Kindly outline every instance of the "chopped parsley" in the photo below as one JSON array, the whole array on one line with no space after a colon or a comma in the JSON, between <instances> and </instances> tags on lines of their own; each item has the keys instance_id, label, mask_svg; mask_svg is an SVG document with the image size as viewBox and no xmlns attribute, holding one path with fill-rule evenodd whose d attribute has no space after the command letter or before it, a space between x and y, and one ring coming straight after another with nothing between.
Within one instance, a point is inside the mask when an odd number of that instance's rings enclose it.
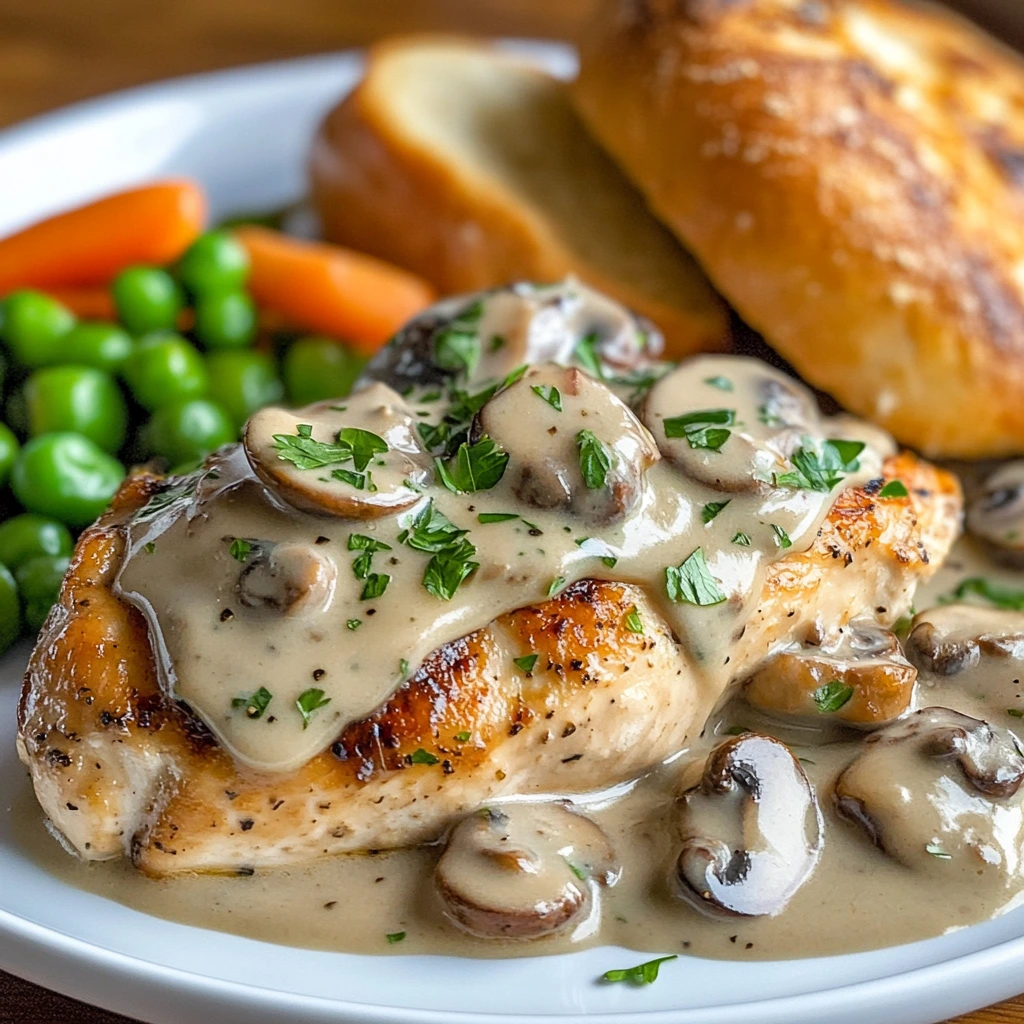
<instances>
[{"instance_id":1,"label":"chopped parsley","mask_svg":"<svg viewBox=\"0 0 1024 1024\"><path fill-rule=\"evenodd\" d=\"M806 437L803 445L789 457L794 470L774 475L775 486L823 492L828 492L848 474L861 468L858 457L865 447L864 443L859 441L829 440L823 442L820 454Z\"/></svg>"},{"instance_id":2,"label":"chopped parsley","mask_svg":"<svg viewBox=\"0 0 1024 1024\"><path fill-rule=\"evenodd\" d=\"M144 544L144 549L147 554L151 554L155 552L156 548L156 542L151 541Z\"/></svg>"},{"instance_id":3,"label":"chopped parsley","mask_svg":"<svg viewBox=\"0 0 1024 1024\"><path fill-rule=\"evenodd\" d=\"M563 856L563 859L574 876L581 881L587 881L591 876L591 872L583 865L578 864L574 862L567 857Z\"/></svg>"},{"instance_id":4,"label":"chopped parsley","mask_svg":"<svg viewBox=\"0 0 1024 1024\"><path fill-rule=\"evenodd\" d=\"M459 742L467 742L471 737L471 732L465 730L455 734L455 739Z\"/></svg>"},{"instance_id":5,"label":"chopped parsley","mask_svg":"<svg viewBox=\"0 0 1024 1024\"><path fill-rule=\"evenodd\" d=\"M370 573L366 578L360 596L360 600L364 601L377 599L385 593L391 580L391 576L387 574L375 573Z\"/></svg>"},{"instance_id":6,"label":"chopped parsley","mask_svg":"<svg viewBox=\"0 0 1024 1024\"><path fill-rule=\"evenodd\" d=\"M1007 708L1007 714L1015 718L1024 718L1024 709L1018 708Z\"/></svg>"},{"instance_id":7,"label":"chopped parsley","mask_svg":"<svg viewBox=\"0 0 1024 1024\"><path fill-rule=\"evenodd\" d=\"M234 698L230 704L235 708L244 708L248 718L255 719L261 718L273 698L270 691L261 686L258 690L247 696Z\"/></svg>"},{"instance_id":8,"label":"chopped parsley","mask_svg":"<svg viewBox=\"0 0 1024 1024\"><path fill-rule=\"evenodd\" d=\"M544 385L532 385L531 390L557 411L562 412L561 396L557 387Z\"/></svg>"},{"instance_id":9,"label":"chopped parsley","mask_svg":"<svg viewBox=\"0 0 1024 1024\"><path fill-rule=\"evenodd\" d=\"M512 521L520 518L518 514L514 513L479 513L477 519L480 524L491 524Z\"/></svg>"},{"instance_id":10,"label":"chopped parsley","mask_svg":"<svg viewBox=\"0 0 1024 1024\"><path fill-rule=\"evenodd\" d=\"M846 705L854 694L854 688L838 679L834 679L814 690L812 696L819 713L826 714L836 712Z\"/></svg>"},{"instance_id":11,"label":"chopped parsley","mask_svg":"<svg viewBox=\"0 0 1024 1024\"><path fill-rule=\"evenodd\" d=\"M531 673L534 669L539 658L538 653L531 653L531 654L515 658L513 663L525 673Z\"/></svg>"},{"instance_id":12,"label":"chopped parsley","mask_svg":"<svg viewBox=\"0 0 1024 1024\"><path fill-rule=\"evenodd\" d=\"M628 631L638 634L644 634L644 629L637 607L635 605L626 615L624 619L624 623Z\"/></svg>"},{"instance_id":13,"label":"chopped parsley","mask_svg":"<svg viewBox=\"0 0 1024 1024\"><path fill-rule=\"evenodd\" d=\"M303 692L296 700L295 704L303 720L303 729L307 728L314 713L331 702L331 698L326 698L323 690L319 688L310 688Z\"/></svg>"},{"instance_id":14,"label":"chopped parsley","mask_svg":"<svg viewBox=\"0 0 1024 1024\"><path fill-rule=\"evenodd\" d=\"M252 549L252 545L246 540L239 538L234 538L231 542L229 550L232 558L244 563L247 559Z\"/></svg>"},{"instance_id":15,"label":"chopped parsley","mask_svg":"<svg viewBox=\"0 0 1024 1024\"><path fill-rule=\"evenodd\" d=\"M786 549L792 547L792 541L786 530L782 527L772 522L771 527L776 538L776 542L779 548Z\"/></svg>"},{"instance_id":16,"label":"chopped parsley","mask_svg":"<svg viewBox=\"0 0 1024 1024\"><path fill-rule=\"evenodd\" d=\"M406 938L407 934L404 930L396 933L386 933L386 939L389 944L395 944L401 942Z\"/></svg>"},{"instance_id":17,"label":"chopped parsley","mask_svg":"<svg viewBox=\"0 0 1024 1024\"><path fill-rule=\"evenodd\" d=\"M704 378L704 383L723 391L732 391L734 387L730 379L720 375Z\"/></svg>"},{"instance_id":18,"label":"chopped parsley","mask_svg":"<svg viewBox=\"0 0 1024 1024\"><path fill-rule=\"evenodd\" d=\"M954 593L955 599L962 599L970 595L977 596L1000 608L1011 610L1024 610L1024 590L1007 589L982 577L971 577L962 581L957 587Z\"/></svg>"},{"instance_id":19,"label":"chopped parsley","mask_svg":"<svg viewBox=\"0 0 1024 1024\"><path fill-rule=\"evenodd\" d=\"M574 355L577 361L593 376L600 380L604 380L604 369L597 351L598 337L596 332L591 332L583 337L575 346Z\"/></svg>"},{"instance_id":20,"label":"chopped parsley","mask_svg":"<svg viewBox=\"0 0 1024 1024\"><path fill-rule=\"evenodd\" d=\"M425 588L433 595L443 600L451 600L464 580L479 567L479 563L472 560L476 553L476 549L469 541L462 539L451 547L433 555L427 565L422 582Z\"/></svg>"},{"instance_id":21,"label":"chopped parsley","mask_svg":"<svg viewBox=\"0 0 1024 1024\"><path fill-rule=\"evenodd\" d=\"M946 860L952 860L952 855L946 851L939 845L935 843L930 843L925 846L926 852L937 859Z\"/></svg>"},{"instance_id":22,"label":"chopped parsley","mask_svg":"<svg viewBox=\"0 0 1024 1024\"><path fill-rule=\"evenodd\" d=\"M479 299L462 310L444 327L436 333L433 343L433 361L437 366L454 374L464 373L471 374L478 364L481 354L481 344L479 334L479 324L483 314L483 303Z\"/></svg>"},{"instance_id":23,"label":"chopped parsley","mask_svg":"<svg viewBox=\"0 0 1024 1024\"><path fill-rule=\"evenodd\" d=\"M667 566L665 572L667 593L671 601L688 603L700 606L712 606L726 601L726 596L721 590L717 580L712 576L706 562L702 548L698 547L680 566Z\"/></svg>"},{"instance_id":24,"label":"chopped parsley","mask_svg":"<svg viewBox=\"0 0 1024 1024\"><path fill-rule=\"evenodd\" d=\"M625 982L637 985L651 984L658 978L660 966L664 963L677 959L677 955L670 955L655 959L627 969L621 969L609 970L602 975L603 980L610 983L619 982Z\"/></svg>"},{"instance_id":25,"label":"chopped parsley","mask_svg":"<svg viewBox=\"0 0 1024 1024\"><path fill-rule=\"evenodd\" d=\"M409 670L409 664L408 660L403 658L399 662L399 671L401 676L404 677L408 676Z\"/></svg>"},{"instance_id":26,"label":"chopped parsley","mask_svg":"<svg viewBox=\"0 0 1024 1024\"><path fill-rule=\"evenodd\" d=\"M741 531L737 531L734 535L731 540L732 543L742 546L750 546L751 540L747 534Z\"/></svg>"},{"instance_id":27,"label":"chopped parsley","mask_svg":"<svg viewBox=\"0 0 1024 1024\"><path fill-rule=\"evenodd\" d=\"M450 547L469 532L457 527L440 511L435 507L432 498L398 536L399 542L422 552L435 553Z\"/></svg>"},{"instance_id":28,"label":"chopped parsley","mask_svg":"<svg viewBox=\"0 0 1024 1024\"><path fill-rule=\"evenodd\" d=\"M735 410L724 409L703 410L668 418L663 421L665 436L670 439L685 438L692 449L700 448L718 451L730 437L731 431L724 427L735 425Z\"/></svg>"},{"instance_id":29,"label":"chopped parsley","mask_svg":"<svg viewBox=\"0 0 1024 1024\"><path fill-rule=\"evenodd\" d=\"M331 476L332 478L349 485L358 490L362 490L367 489L367 485L369 474L356 472L348 469L340 468L332 471ZM377 490L372 485L372 479L371 482L370 490Z\"/></svg>"},{"instance_id":30,"label":"chopped parsley","mask_svg":"<svg viewBox=\"0 0 1024 1024\"><path fill-rule=\"evenodd\" d=\"M360 428L346 427L339 432L338 439L339 444L346 445L350 448L352 461L357 471L363 472L375 456L386 453L390 448L384 439L369 431Z\"/></svg>"},{"instance_id":31,"label":"chopped parsley","mask_svg":"<svg viewBox=\"0 0 1024 1024\"><path fill-rule=\"evenodd\" d=\"M729 505L731 498L721 502L709 502L703 505L701 511L701 519L704 524L708 524L713 521L715 517Z\"/></svg>"},{"instance_id":32,"label":"chopped parsley","mask_svg":"<svg viewBox=\"0 0 1024 1024\"><path fill-rule=\"evenodd\" d=\"M351 461L359 473L363 472L375 456L389 451L388 446L384 439L369 431L358 428L343 428L338 434L335 442L318 442L312 436L312 426L308 424L297 424L295 435L275 434L273 438L280 459L290 462L300 470L311 470Z\"/></svg>"},{"instance_id":33,"label":"chopped parsley","mask_svg":"<svg viewBox=\"0 0 1024 1024\"><path fill-rule=\"evenodd\" d=\"M362 620L354 618L352 619L348 619L346 623L348 630L354 631L358 629L362 624Z\"/></svg>"},{"instance_id":34,"label":"chopped parsley","mask_svg":"<svg viewBox=\"0 0 1024 1024\"><path fill-rule=\"evenodd\" d=\"M420 747L409 756L409 760L411 764L434 765L439 764L439 759L433 754Z\"/></svg>"},{"instance_id":35,"label":"chopped parsley","mask_svg":"<svg viewBox=\"0 0 1024 1024\"><path fill-rule=\"evenodd\" d=\"M909 493L907 488L901 480L891 480L885 484L879 492L879 497L884 498L899 498L908 497Z\"/></svg>"},{"instance_id":36,"label":"chopped parsley","mask_svg":"<svg viewBox=\"0 0 1024 1024\"><path fill-rule=\"evenodd\" d=\"M372 557L376 552L392 550L391 545L366 535L352 533L348 539L348 550L352 551L357 550L361 552L353 562L353 571L356 578L365 581L360 597L361 600L372 600L383 595L392 579L389 574L372 573Z\"/></svg>"},{"instance_id":37,"label":"chopped parsley","mask_svg":"<svg viewBox=\"0 0 1024 1024\"><path fill-rule=\"evenodd\" d=\"M491 438L484 436L474 444L462 443L452 461L446 463L440 458L435 458L435 465L442 484L455 493L469 493L492 488L499 482L505 471L509 457Z\"/></svg>"},{"instance_id":38,"label":"chopped parsley","mask_svg":"<svg viewBox=\"0 0 1024 1024\"><path fill-rule=\"evenodd\" d=\"M580 467L586 486L590 489L599 489L605 486L608 472L611 467L611 455L607 448L596 436L592 431L584 429L577 433L576 442L579 453Z\"/></svg>"},{"instance_id":39,"label":"chopped parsley","mask_svg":"<svg viewBox=\"0 0 1024 1024\"><path fill-rule=\"evenodd\" d=\"M547 597L550 598L556 595L563 589L566 584L566 578L560 576L552 580L547 589Z\"/></svg>"}]
</instances>

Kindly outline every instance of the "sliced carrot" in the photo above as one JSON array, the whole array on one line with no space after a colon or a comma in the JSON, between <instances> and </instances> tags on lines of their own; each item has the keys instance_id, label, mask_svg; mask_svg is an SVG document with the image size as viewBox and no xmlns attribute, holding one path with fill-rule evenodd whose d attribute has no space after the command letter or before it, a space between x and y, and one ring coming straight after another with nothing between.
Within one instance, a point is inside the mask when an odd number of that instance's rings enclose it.
<instances>
[{"instance_id":1,"label":"sliced carrot","mask_svg":"<svg viewBox=\"0 0 1024 1024\"><path fill-rule=\"evenodd\" d=\"M110 321L117 319L115 306L111 292L106 287L47 287L42 291L60 302L80 319Z\"/></svg>"},{"instance_id":2,"label":"sliced carrot","mask_svg":"<svg viewBox=\"0 0 1024 1024\"><path fill-rule=\"evenodd\" d=\"M205 197L197 184L187 180L171 180L121 192L54 216L0 240L0 295L20 287L37 288L95 286L109 283L120 270L135 263L162 265L177 259L202 230L206 211Z\"/></svg>"},{"instance_id":3,"label":"sliced carrot","mask_svg":"<svg viewBox=\"0 0 1024 1024\"><path fill-rule=\"evenodd\" d=\"M256 225L235 228L235 235L251 256L249 289L258 306L283 315L297 327L345 340L366 355L375 352L411 317L433 302L436 296L433 287L418 276L370 256L327 243L301 240Z\"/></svg>"}]
</instances>

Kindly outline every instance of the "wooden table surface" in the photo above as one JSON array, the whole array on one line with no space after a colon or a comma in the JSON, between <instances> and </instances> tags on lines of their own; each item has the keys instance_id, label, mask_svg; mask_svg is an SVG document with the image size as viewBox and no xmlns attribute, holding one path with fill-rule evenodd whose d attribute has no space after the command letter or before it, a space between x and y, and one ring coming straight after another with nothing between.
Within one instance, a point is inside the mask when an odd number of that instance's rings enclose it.
<instances>
[{"instance_id":1,"label":"wooden table surface","mask_svg":"<svg viewBox=\"0 0 1024 1024\"><path fill-rule=\"evenodd\" d=\"M192 72L361 45L393 32L437 29L470 33L571 38L592 7L593 0L271 0L174 0L162 3L139 0L0 0L0 127L73 101L143 82ZM116 1024L127 1019L99 1011L0 973L0 1024ZM956 1020L958 1024L1024 1024L1024 996ZM997 27L1013 0L974 0Z\"/></svg>"}]
</instances>

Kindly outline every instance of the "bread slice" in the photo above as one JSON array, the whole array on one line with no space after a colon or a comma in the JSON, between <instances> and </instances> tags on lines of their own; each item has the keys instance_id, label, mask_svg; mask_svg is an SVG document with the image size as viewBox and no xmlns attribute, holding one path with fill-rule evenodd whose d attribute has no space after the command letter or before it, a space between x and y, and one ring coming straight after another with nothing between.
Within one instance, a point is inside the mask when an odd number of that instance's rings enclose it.
<instances>
[{"instance_id":1,"label":"bread slice","mask_svg":"<svg viewBox=\"0 0 1024 1024\"><path fill-rule=\"evenodd\" d=\"M554 280L571 272L653 320L664 333L669 356L725 347L728 334L727 310L695 262L648 211L641 196L587 133L571 106L564 83L481 42L422 36L390 40L371 49L363 82L326 117L310 156L313 196L328 238L415 270L445 293L473 291L519 279Z\"/></svg>"}]
</instances>

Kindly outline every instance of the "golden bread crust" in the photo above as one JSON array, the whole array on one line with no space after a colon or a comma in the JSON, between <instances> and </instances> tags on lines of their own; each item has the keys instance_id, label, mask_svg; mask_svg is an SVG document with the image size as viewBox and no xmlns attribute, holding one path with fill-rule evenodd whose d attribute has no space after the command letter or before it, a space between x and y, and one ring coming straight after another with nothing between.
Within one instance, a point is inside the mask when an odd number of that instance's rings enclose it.
<instances>
[{"instance_id":1,"label":"golden bread crust","mask_svg":"<svg viewBox=\"0 0 1024 1024\"><path fill-rule=\"evenodd\" d=\"M587 134L573 112L563 84L478 42L413 37L388 41L371 49L364 80L328 115L313 144L310 166L313 196L328 238L410 268L434 283L442 294L469 292L522 280L556 280L572 273L654 321L666 336L667 354L674 359L699 350L724 349L728 339L727 311L694 261L648 213L640 196ZM451 76L453 91L473 90L473 82L505 95L506 104L484 100L449 111L459 139L410 131L403 96L424 89L424 76ZM632 258L594 256L609 246L602 233L633 248ZM424 112L445 101L434 95L421 101ZM429 122L431 116L416 109L408 118ZM614 271L635 262L628 274Z\"/></svg>"},{"instance_id":2,"label":"golden bread crust","mask_svg":"<svg viewBox=\"0 0 1024 1024\"><path fill-rule=\"evenodd\" d=\"M875 0L604 0L585 40L575 98L583 117L740 313L810 382L927 454L955 457L995 457L1024 452L1024 62L969 24L936 7Z\"/></svg>"}]
</instances>

